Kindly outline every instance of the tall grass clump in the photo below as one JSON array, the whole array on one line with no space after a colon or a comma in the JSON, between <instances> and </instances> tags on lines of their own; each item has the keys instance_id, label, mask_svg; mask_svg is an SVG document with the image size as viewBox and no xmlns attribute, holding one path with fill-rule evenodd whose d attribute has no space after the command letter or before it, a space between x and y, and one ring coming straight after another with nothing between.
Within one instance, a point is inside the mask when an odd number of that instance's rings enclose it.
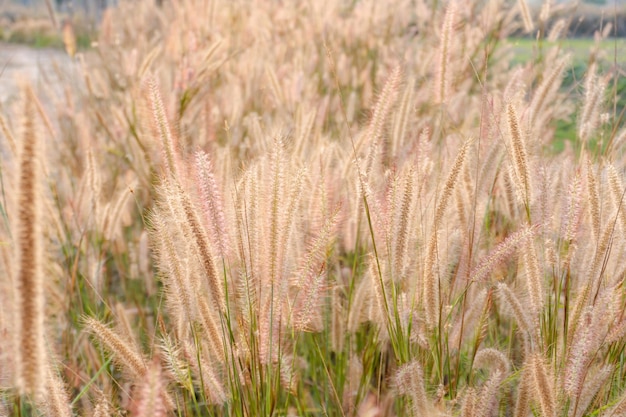
<instances>
[{"instance_id":1,"label":"tall grass clump","mask_svg":"<svg viewBox=\"0 0 626 417\"><path fill-rule=\"evenodd\" d=\"M59 71L63 89L49 85L23 90L24 109L3 108L0 189L2 223L0 317L0 411L17 415L250 416L619 416L626 410L624 262L626 243L624 129L609 92L620 71L613 61L592 53L583 79L563 87L573 62L554 32L546 43L543 13L537 21L527 2L394 2L393 7L376 1L285 2L173 1L158 5L144 0L121 3L104 14L97 43ZM510 34L523 32L533 36L537 53L522 64L512 55ZM563 152L555 153L552 145L562 124L576 125Z\"/></svg>"}]
</instances>

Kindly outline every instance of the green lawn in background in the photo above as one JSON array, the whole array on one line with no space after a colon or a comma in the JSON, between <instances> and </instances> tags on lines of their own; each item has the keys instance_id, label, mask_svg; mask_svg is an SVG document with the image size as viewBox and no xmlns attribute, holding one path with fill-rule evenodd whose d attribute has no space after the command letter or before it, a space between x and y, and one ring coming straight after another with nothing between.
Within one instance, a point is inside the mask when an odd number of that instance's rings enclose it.
<instances>
[{"instance_id":1,"label":"green lawn in background","mask_svg":"<svg viewBox=\"0 0 626 417\"><path fill-rule=\"evenodd\" d=\"M529 38L511 38L507 40L512 46L514 56L512 64L518 64L541 58L544 51L553 46L560 45L564 51L571 52L573 56L573 65L587 64L590 56L589 53L595 45L595 40L592 38L571 38L559 40L555 42L550 42L545 40L539 41ZM605 62L615 62L619 65L623 66L626 62L626 38L611 38L599 42L598 59Z\"/></svg>"}]
</instances>

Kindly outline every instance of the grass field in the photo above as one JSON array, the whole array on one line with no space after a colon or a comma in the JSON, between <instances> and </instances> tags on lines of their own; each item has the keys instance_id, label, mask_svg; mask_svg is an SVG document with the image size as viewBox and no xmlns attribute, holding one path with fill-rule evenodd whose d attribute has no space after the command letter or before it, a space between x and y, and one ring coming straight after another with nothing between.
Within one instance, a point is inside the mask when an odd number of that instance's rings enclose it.
<instances>
[{"instance_id":1,"label":"grass field","mask_svg":"<svg viewBox=\"0 0 626 417\"><path fill-rule=\"evenodd\" d=\"M611 41L513 39L522 30L534 39L539 24L523 2L394 2L391 7L376 0L318 2L202 0L167 1L159 8L151 0L123 1L105 14L91 51L77 51L66 31L67 62L43 71L37 84L15 80L18 97L0 110L0 416L313 416L614 417L626 415L626 209L626 133L620 116L623 108L620 40L617 55Z\"/></svg>"}]
</instances>

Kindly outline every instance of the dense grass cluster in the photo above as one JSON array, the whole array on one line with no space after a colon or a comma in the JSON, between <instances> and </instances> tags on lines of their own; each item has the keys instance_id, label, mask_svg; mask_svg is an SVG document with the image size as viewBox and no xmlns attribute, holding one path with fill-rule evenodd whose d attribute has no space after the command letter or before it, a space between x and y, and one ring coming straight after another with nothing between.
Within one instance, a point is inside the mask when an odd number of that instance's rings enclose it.
<instances>
[{"instance_id":1,"label":"dense grass cluster","mask_svg":"<svg viewBox=\"0 0 626 417\"><path fill-rule=\"evenodd\" d=\"M2 143L2 271L0 285L0 415L101 416L229 415L236 416L626 416L626 211L624 207L626 130L622 130L616 88L621 69L592 47L584 77L562 86L572 67L572 57L560 47L568 21L543 31L551 13L549 0L536 18L522 0L513 4L500 0L470 2L376 1L175 0L158 7L146 0L123 2L105 14L94 51L77 55L72 67L58 69L66 81L62 90L24 86L20 104L0 115ZM521 30L533 35L536 51L531 60L516 61L507 37ZM551 150L557 125L576 121L564 151ZM597 33L597 46L611 31L605 28Z\"/></svg>"}]
</instances>

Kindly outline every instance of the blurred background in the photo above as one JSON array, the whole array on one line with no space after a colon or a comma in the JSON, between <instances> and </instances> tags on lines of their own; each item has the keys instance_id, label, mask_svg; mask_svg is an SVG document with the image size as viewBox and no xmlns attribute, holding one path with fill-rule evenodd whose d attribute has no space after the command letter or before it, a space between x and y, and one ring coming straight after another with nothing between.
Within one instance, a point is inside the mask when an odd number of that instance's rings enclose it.
<instances>
[{"instance_id":1,"label":"blurred background","mask_svg":"<svg viewBox=\"0 0 626 417\"><path fill-rule=\"evenodd\" d=\"M71 24L76 40L78 48L88 47L90 43L96 36L98 24L107 8L116 6L119 0L0 0L0 41L27 44L39 47L54 46L63 47L62 33L63 25ZM626 37L626 0L584 0L580 1L566 0L526 0L536 16L540 14L542 9L548 2L553 10L551 23L565 17L568 22L568 37L592 37L595 32L606 26L608 21L612 24L611 37ZM505 0L504 3L510 3L513 7L518 0ZM156 7L166 0L153 0ZM358 0L346 0L347 5ZM436 3L442 0L428 0ZM53 20L49 17L54 14Z\"/></svg>"},{"instance_id":2,"label":"blurred background","mask_svg":"<svg viewBox=\"0 0 626 417\"><path fill-rule=\"evenodd\" d=\"M75 57L75 53L90 52L97 41L99 26L108 9L114 8L121 2L140 2L138 0L0 0L0 111L16 91L16 77L25 77L36 84L42 81L42 77L54 77L54 65L63 66ZM587 66L588 52L595 39L602 38L599 52L615 58L616 63L622 64L626 55L626 0L527 0L533 15L537 18L546 6L550 8L549 19L538 28L545 36L556 22L565 21L565 28L561 44L574 54L574 70L570 72L572 81L581 77ZM524 62L537 53L535 36L525 34L520 30L508 38L515 54L512 63ZM171 0L142 0L158 7ZM504 0L505 7L517 8L518 0ZM56 85L55 79L45 79L46 85ZM347 6L360 0L344 0ZM444 3L444 0L427 0L425 2ZM410 24L407 33L412 31Z\"/></svg>"}]
</instances>

